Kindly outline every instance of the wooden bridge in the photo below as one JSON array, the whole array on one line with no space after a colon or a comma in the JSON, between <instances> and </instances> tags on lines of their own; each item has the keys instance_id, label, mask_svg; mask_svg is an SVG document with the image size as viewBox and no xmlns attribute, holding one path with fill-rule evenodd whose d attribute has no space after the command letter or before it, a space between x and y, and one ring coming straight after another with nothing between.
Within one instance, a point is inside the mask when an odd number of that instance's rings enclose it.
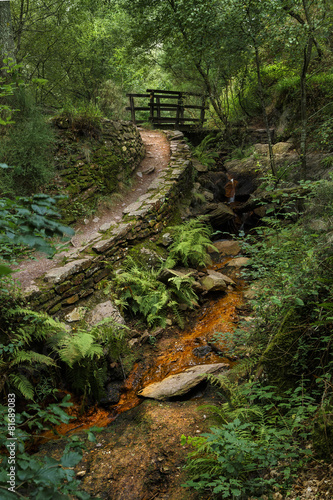
<instances>
[{"instance_id":1,"label":"wooden bridge","mask_svg":"<svg viewBox=\"0 0 333 500\"><path fill-rule=\"evenodd\" d=\"M205 121L205 110L208 109L206 105L207 97L206 95L188 92L176 91L170 91L154 89L147 89L146 94L138 94L130 93L126 95L129 97L130 106L125 108L131 112L131 121L135 124L145 123L148 120L137 119L136 114L137 111L149 111L149 116L148 121L153 124L154 128L173 128L179 130L191 130L195 128L202 128ZM191 104L187 104L188 97L194 97L201 101L201 105ZM135 99L148 99L145 106L135 106ZM185 116L187 111L189 111L190 116Z\"/></svg>"}]
</instances>

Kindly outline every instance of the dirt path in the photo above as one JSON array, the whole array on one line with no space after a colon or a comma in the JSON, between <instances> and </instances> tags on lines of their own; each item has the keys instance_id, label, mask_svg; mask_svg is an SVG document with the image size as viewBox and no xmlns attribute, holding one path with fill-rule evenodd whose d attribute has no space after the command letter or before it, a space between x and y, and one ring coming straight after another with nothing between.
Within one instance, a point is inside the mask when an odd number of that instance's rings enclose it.
<instances>
[{"instance_id":1,"label":"dirt path","mask_svg":"<svg viewBox=\"0 0 333 500\"><path fill-rule=\"evenodd\" d=\"M164 134L158 131L141 129L140 133L146 149L146 155L139 167L134 174L132 179L131 186L127 188L117 196L117 200L108 207L101 207L93 216L78 223L75 227L75 236L71 239L71 243L69 248L55 255L53 259L49 259L43 254L35 252L34 257L35 260L27 260L12 268L17 271L14 275L15 282L20 288L25 289L32 285L35 279L41 276L47 271L57 266L65 258L74 259L82 247L101 234L98 231L103 224L113 222L117 223L121 220L124 208L137 200L138 197L145 193L153 180L157 177L158 173L168 165L170 158L170 150L169 143Z\"/></svg>"}]
</instances>

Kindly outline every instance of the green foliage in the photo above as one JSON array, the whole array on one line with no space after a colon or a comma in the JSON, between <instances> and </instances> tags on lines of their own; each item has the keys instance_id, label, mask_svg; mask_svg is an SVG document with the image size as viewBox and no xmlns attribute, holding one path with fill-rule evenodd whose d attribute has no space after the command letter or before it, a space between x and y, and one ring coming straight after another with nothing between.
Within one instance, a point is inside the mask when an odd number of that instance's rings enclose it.
<instances>
[{"instance_id":1,"label":"green foliage","mask_svg":"<svg viewBox=\"0 0 333 500\"><path fill-rule=\"evenodd\" d=\"M70 382L72 388L79 394L83 394L83 398L82 407L85 403L87 398L91 398L98 401L104 395L104 386L107 375L107 360L118 360L120 356L128 353L127 340L128 329L123 325L116 324L111 318L106 318L92 327L88 330L81 328L70 333L62 331L50 339L50 343L57 354L61 362L66 364L66 370L67 378Z\"/></svg>"},{"instance_id":2,"label":"green foliage","mask_svg":"<svg viewBox=\"0 0 333 500\"><path fill-rule=\"evenodd\" d=\"M198 146L194 148L193 154L195 158L197 158L200 163L208 167L213 168L215 164L215 160L219 157L219 153L213 150L222 135L221 133L213 135L207 135L201 142Z\"/></svg>"},{"instance_id":3,"label":"green foliage","mask_svg":"<svg viewBox=\"0 0 333 500\"><path fill-rule=\"evenodd\" d=\"M67 444L59 461L49 456L39 457L29 455L25 450L25 446L32 443L34 438L47 429L52 429L61 423L68 423L71 418L65 410L73 404L69 402L70 396L66 396L61 403L53 403L44 408L36 404L31 404L21 413L9 413L9 407L0 406L1 423L0 428L0 446L2 450L6 449L13 451L13 443L15 452L11 454L3 453L0 457L1 463L0 482L1 498L5 500L14 500L18 498L31 499L46 499L67 500L71 499L88 500L92 497L80 489L79 481L75 479L74 467L81 461L83 450L86 446L76 437L67 439ZM15 486L10 489L9 476L14 462L15 470ZM8 394L8 401L16 403L14 394ZM96 438L90 430L87 438L92 441ZM11 424L8 418L15 414L15 425ZM16 440L11 440L12 436Z\"/></svg>"},{"instance_id":4,"label":"green foliage","mask_svg":"<svg viewBox=\"0 0 333 500\"><path fill-rule=\"evenodd\" d=\"M13 123L12 117L16 110L7 102L9 97L13 95L17 86L21 84L21 81L18 79L17 74L20 65L15 64L11 58L3 60L4 65L0 69L0 127L7 126Z\"/></svg>"},{"instance_id":5,"label":"green foliage","mask_svg":"<svg viewBox=\"0 0 333 500\"><path fill-rule=\"evenodd\" d=\"M103 115L98 106L92 103L85 103L75 106L68 102L61 111L56 115L56 121L64 126L69 127L76 135L91 136L98 136L101 127L100 122Z\"/></svg>"},{"instance_id":6,"label":"green foliage","mask_svg":"<svg viewBox=\"0 0 333 500\"><path fill-rule=\"evenodd\" d=\"M9 102L12 108L16 108L15 123L11 125L0 143L0 159L13 167L1 173L2 189L15 195L29 194L35 191L42 184L49 180L53 174L53 164L52 145L54 142L54 136L49 124L47 124L45 118L35 104L32 97L27 89L24 87L17 89Z\"/></svg>"},{"instance_id":7,"label":"green foliage","mask_svg":"<svg viewBox=\"0 0 333 500\"><path fill-rule=\"evenodd\" d=\"M227 401L218 407L209 407L222 421L222 425L212 428L209 433L205 433L198 437L182 437L182 444L188 443L194 447L194 451L189 453L186 468L191 478L183 485L201 491L210 491L212 498L245 499L254 496L258 498L276 491L285 492L295 476L296 471L311 457L311 452L305 449L304 444L309 434L306 423L316 409L313 398L305 394L302 386L281 396L274 387L262 386L258 383L248 383L238 387L234 385L231 389L227 378L210 376L211 380L220 385L224 391L223 396L227 395ZM274 474L268 474L273 468Z\"/></svg>"},{"instance_id":8,"label":"green foliage","mask_svg":"<svg viewBox=\"0 0 333 500\"><path fill-rule=\"evenodd\" d=\"M106 355L111 359L118 359L120 355L127 352L126 344L127 330L124 326L115 324L111 319L106 319L94 326L89 331L82 328L77 331L68 332L64 324L44 313L34 311L17 306L9 309L1 309L2 327L0 334L0 373L1 377L0 392L17 391L26 399L36 399L36 391L39 387L36 381L45 376L45 369L48 368L48 375L51 375L51 387L54 386L64 366L68 378L74 390L80 394L98 399L102 396L106 375ZM49 387L48 392L53 392Z\"/></svg>"},{"instance_id":9,"label":"green foliage","mask_svg":"<svg viewBox=\"0 0 333 500\"><path fill-rule=\"evenodd\" d=\"M18 197L14 199L4 198L0 198L0 246L2 258L6 260L10 260L23 253L25 248L30 247L49 254L54 254L55 247L50 240L52 236L72 236L75 232L70 228L57 221L60 217L59 213L55 210L56 201L63 196L57 196L53 198L44 194L38 194L30 197ZM9 269L5 266L0 266L0 277L9 273Z\"/></svg>"},{"instance_id":10,"label":"green foliage","mask_svg":"<svg viewBox=\"0 0 333 500\"><path fill-rule=\"evenodd\" d=\"M193 279L188 276L184 277L177 276L169 278L167 284L159 280L161 267L156 269L152 268L148 268L135 262L133 258L128 257L124 264L124 269L116 275L114 282L118 298L115 302L120 306L144 317L149 326L161 326L165 327L167 318L170 313L174 315L179 325L183 326L182 318L178 306L180 302L192 308L196 303L197 296L192 289Z\"/></svg>"},{"instance_id":11,"label":"green foliage","mask_svg":"<svg viewBox=\"0 0 333 500\"><path fill-rule=\"evenodd\" d=\"M195 219L191 219L185 223L171 227L170 231L172 235L173 241L169 247L168 246L169 255L165 264L166 267L174 267L178 262L186 266L197 266L201 267L206 265L211 261L207 250L214 250L215 248L210 239L212 234L212 230L208 224L204 222L206 218L200 217Z\"/></svg>"}]
</instances>

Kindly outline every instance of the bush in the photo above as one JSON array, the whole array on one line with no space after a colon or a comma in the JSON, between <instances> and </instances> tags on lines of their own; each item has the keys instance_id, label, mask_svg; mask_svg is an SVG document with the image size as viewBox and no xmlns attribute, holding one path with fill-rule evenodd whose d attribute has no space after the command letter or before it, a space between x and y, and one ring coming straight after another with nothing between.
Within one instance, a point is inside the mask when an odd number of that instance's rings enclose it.
<instances>
[{"instance_id":1,"label":"bush","mask_svg":"<svg viewBox=\"0 0 333 500\"><path fill-rule=\"evenodd\" d=\"M54 142L54 136L50 126L46 123L45 119L37 107L26 89L20 88L15 91L13 101L10 106L19 110L15 115L16 123L9 127L6 135L0 143L0 157L1 161L13 167L12 168L0 173L2 184L2 192L8 192L16 195L29 194L35 191L40 186L48 181L52 176L54 171L53 169L52 146Z\"/></svg>"},{"instance_id":2,"label":"bush","mask_svg":"<svg viewBox=\"0 0 333 500\"><path fill-rule=\"evenodd\" d=\"M194 447L194 451L189 453L186 468L191 478L182 486L190 487L200 491L209 491L213 498L240 499L245 500L253 496L257 498L277 490L284 492L291 483L296 472L311 455L303 446L308 435L305 424L316 408L313 398L305 394L302 387L281 396L275 387L263 387L258 383L248 383L238 387L232 387L231 398L219 407L209 407L223 422L221 426L212 428L209 433L205 433L198 437L182 438L182 444L188 443ZM224 389L230 385L227 378L210 376L210 379L219 384ZM275 470L271 475L270 470Z\"/></svg>"},{"instance_id":3,"label":"bush","mask_svg":"<svg viewBox=\"0 0 333 500\"><path fill-rule=\"evenodd\" d=\"M76 436L67 439L67 444L61 458L57 460L49 456L39 457L29 455L25 450L25 446L33 444L33 439L46 429L51 428L62 423L68 423L71 418L64 410L73 405L69 401L70 395L66 396L61 403L53 403L44 408L36 404L31 404L21 413L15 413L15 394L8 394L8 407L0 405L0 446L3 451L6 446L10 453L3 453L0 457L1 466L0 481L1 500L16 500L17 498L42 500L68 500L72 499L87 500L91 498L89 494L81 490L79 481L75 477L74 467L82 460L82 452L85 446ZM87 431L89 441L96 441L93 432L99 429L94 428ZM14 460L15 473L11 474ZM13 425L11 419L15 415L15 424ZM14 477L12 485L10 477ZM8 411L14 408L14 412Z\"/></svg>"}]
</instances>

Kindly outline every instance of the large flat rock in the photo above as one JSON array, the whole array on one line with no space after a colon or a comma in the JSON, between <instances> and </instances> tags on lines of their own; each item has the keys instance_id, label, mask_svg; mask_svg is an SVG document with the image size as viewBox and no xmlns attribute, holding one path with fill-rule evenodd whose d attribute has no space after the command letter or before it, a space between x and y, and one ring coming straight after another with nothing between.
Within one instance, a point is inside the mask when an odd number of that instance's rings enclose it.
<instances>
[{"instance_id":1,"label":"large flat rock","mask_svg":"<svg viewBox=\"0 0 333 500\"><path fill-rule=\"evenodd\" d=\"M140 391L138 393L139 396L159 400L165 400L172 397L178 397L184 395L201 382L206 379L206 374L213 373L218 373L229 369L229 365L225 363L214 364L198 365L187 369L183 372L173 375L168 376L162 381L150 384Z\"/></svg>"}]
</instances>

